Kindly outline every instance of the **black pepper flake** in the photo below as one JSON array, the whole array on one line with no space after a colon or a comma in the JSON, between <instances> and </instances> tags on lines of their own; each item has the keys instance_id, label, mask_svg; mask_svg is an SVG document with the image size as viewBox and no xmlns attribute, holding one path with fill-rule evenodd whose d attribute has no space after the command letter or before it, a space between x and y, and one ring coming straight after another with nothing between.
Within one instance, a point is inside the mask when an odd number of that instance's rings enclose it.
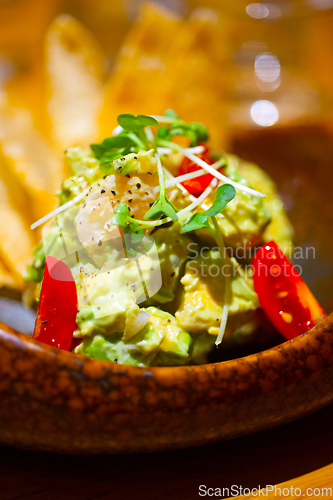
<instances>
[{"instance_id":1,"label":"black pepper flake","mask_svg":"<svg viewBox=\"0 0 333 500\"><path fill-rule=\"evenodd\" d=\"M44 325L48 324L47 323L47 320L45 320L41 323Z\"/></svg>"},{"instance_id":2,"label":"black pepper flake","mask_svg":"<svg viewBox=\"0 0 333 500\"><path fill-rule=\"evenodd\" d=\"M140 189L141 188L141 184L139 183L136 184L137 189Z\"/></svg>"},{"instance_id":3,"label":"black pepper flake","mask_svg":"<svg viewBox=\"0 0 333 500\"><path fill-rule=\"evenodd\" d=\"M130 285L129 284L129 282L126 282L126 286Z\"/></svg>"},{"instance_id":4,"label":"black pepper flake","mask_svg":"<svg viewBox=\"0 0 333 500\"><path fill-rule=\"evenodd\" d=\"M128 199L128 203L131 203L133 201L132 198L130 199Z\"/></svg>"},{"instance_id":5,"label":"black pepper flake","mask_svg":"<svg viewBox=\"0 0 333 500\"><path fill-rule=\"evenodd\" d=\"M130 179L130 177L131 179L130 174L126 174L126 177Z\"/></svg>"},{"instance_id":6,"label":"black pepper flake","mask_svg":"<svg viewBox=\"0 0 333 500\"><path fill-rule=\"evenodd\" d=\"M171 321L171 319L167 319L167 322L170 323Z\"/></svg>"},{"instance_id":7,"label":"black pepper flake","mask_svg":"<svg viewBox=\"0 0 333 500\"><path fill-rule=\"evenodd\" d=\"M102 241L100 240L99 239L98 246L102 246Z\"/></svg>"},{"instance_id":8,"label":"black pepper flake","mask_svg":"<svg viewBox=\"0 0 333 500\"><path fill-rule=\"evenodd\" d=\"M175 272L174 272L169 276L173 277L175 274Z\"/></svg>"},{"instance_id":9,"label":"black pepper flake","mask_svg":"<svg viewBox=\"0 0 333 500\"><path fill-rule=\"evenodd\" d=\"M122 170L122 166L119 166L118 169L120 172Z\"/></svg>"},{"instance_id":10,"label":"black pepper flake","mask_svg":"<svg viewBox=\"0 0 333 500\"><path fill-rule=\"evenodd\" d=\"M135 161L137 158L137 156L134 156Z\"/></svg>"},{"instance_id":11,"label":"black pepper flake","mask_svg":"<svg viewBox=\"0 0 333 500\"><path fill-rule=\"evenodd\" d=\"M86 203L84 203L83 208L87 207L86 206Z\"/></svg>"},{"instance_id":12,"label":"black pepper flake","mask_svg":"<svg viewBox=\"0 0 333 500\"><path fill-rule=\"evenodd\" d=\"M152 175L152 172L147 172L148 175Z\"/></svg>"},{"instance_id":13,"label":"black pepper flake","mask_svg":"<svg viewBox=\"0 0 333 500\"><path fill-rule=\"evenodd\" d=\"M116 357L114 360L115 363L118 363L118 359Z\"/></svg>"},{"instance_id":14,"label":"black pepper flake","mask_svg":"<svg viewBox=\"0 0 333 500\"><path fill-rule=\"evenodd\" d=\"M112 190L111 189L111 193L115 196L116 195L116 191Z\"/></svg>"},{"instance_id":15,"label":"black pepper flake","mask_svg":"<svg viewBox=\"0 0 333 500\"><path fill-rule=\"evenodd\" d=\"M154 202L150 202L149 205L151 208L153 206Z\"/></svg>"},{"instance_id":16,"label":"black pepper flake","mask_svg":"<svg viewBox=\"0 0 333 500\"><path fill-rule=\"evenodd\" d=\"M132 194L132 190L130 188L128 191L129 194Z\"/></svg>"},{"instance_id":17,"label":"black pepper flake","mask_svg":"<svg viewBox=\"0 0 333 500\"><path fill-rule=\"evenodd\" d=\"M106 192L105 189L102 189L101 192L101 194L104 194Z\"/></svg>"},{"instance_id":18,"label":"black pepper flake","mask_svg":"<svg viewBox=\"0 0 333 500\"><path fill-rule=\"evenodd\" d=\"M131 215L131 218L134 218L134 215Z\"/></svg>"}]
</instances>

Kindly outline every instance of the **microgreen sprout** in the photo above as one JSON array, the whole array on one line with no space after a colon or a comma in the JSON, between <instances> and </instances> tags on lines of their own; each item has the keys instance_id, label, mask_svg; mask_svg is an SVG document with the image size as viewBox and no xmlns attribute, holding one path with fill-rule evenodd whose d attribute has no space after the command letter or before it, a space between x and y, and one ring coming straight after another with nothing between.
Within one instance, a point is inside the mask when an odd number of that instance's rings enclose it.
<instances>
[{"instance_id":1,"label":"microgreen sprout","mask_svg":"<svg viewBox=\"0 0 333 500\"><path fill-rule=\"evenodd\" d=\"M236 189L230 184L222 184L217 190L212 206L207 211L196 213L183 225L182 232L188 232L205 228L209 230L214 238L220 249L222 259L225 259L225 252L224 243L221 231L217 222L216 217L222 211L226 208L228 203L236 196ZM225 276L224 296L221 321L220 326L219 333L216 340L216 345L219 345L222 341L226 326L228 317L229 306L231 294L231 286L230 277L227 272Z\"/></svg>"},{"instance_id":2,"label":"microgreen sprout","mask_svg":"<svg viewBox=\"0 0 333 500\"><path fill-rule=\"evenodd\" d=\"M164 123L169 126L160 126L158 130L157 137L162 140L171 141L173 137L179 135L183 136L187 136L190 140L191 147L193 147L208 140L208 133L206 128L203 124L194 122L192 123L188 123L184 121L179 119L176 113L172 110L168 110L165 112L165 116L160 116L154 117L159 123Z\"/></svg>"},{"instance_id":3,"label":"microgreen sprout","mask_svg":"<svg viewBox=\"0 0 333 500\"><path fill-rule=\"evenodd\" d=\"M151 141L151 134L149 134L150 140L144 129L153 126L158 126L158 123L156 119L147 115L136 115L125 113L118 116L117 121L122 130L117 136L107 138L98 144L91 144L90 148L95 157L99 160L101 168L105 170L111 170L110 162L128 154L132 152L138 152L141 150L150 150L152 146Z\"/></svg>"},{"instance_id":4,"label":"microgreen sprout","mask_svg":"<svg viewBox=\"0 0 333 500\"><path fill-rule=\"evenodd\" d=\"M188 221L184 225L182 229L183 232L187 232L203 228L210 228L209 218L214 217L227 207L227 204L234 198L236 194L236 190L232 185L228 184L223 184L217 189L214 201L211 207L207 210L203 212L199 212L192 215Z\"/></svg>"},{"instance_id":5,"label":"microgreen sprout","mask_svg":"<svg viewBox=\"0 0 333 500\"><path fill-rule=\"evenodd\" d=\"M171 217L169 218L174 221L178 220L176 212L177 210L171 202L166 198L165 187L165 182L163 170L159 154L157 152L155 155L157 162L158 171L160 188L160 195L159 197L145 215L143 220L152 219L158 219L163 216Z\"/></svg>"},{"instance_id":6,"label":"microgreen sprout","mask_svg":"<svg viewBox=\"0 0 333 500\"><path fill-rule=\"evenodd\" d=\"M171 222L172 219L168 217L163 219L155 220L139 220L131 217L129 213L129 209L125 202L120 202L117 206L111 220L111 224L123 228L125 237L125 245L128 252L132 255L136 255L137 252L135 246L136 244L140 243L143 238L145 229L153 229L164 224Z\"/></svg>"}]
</instances>

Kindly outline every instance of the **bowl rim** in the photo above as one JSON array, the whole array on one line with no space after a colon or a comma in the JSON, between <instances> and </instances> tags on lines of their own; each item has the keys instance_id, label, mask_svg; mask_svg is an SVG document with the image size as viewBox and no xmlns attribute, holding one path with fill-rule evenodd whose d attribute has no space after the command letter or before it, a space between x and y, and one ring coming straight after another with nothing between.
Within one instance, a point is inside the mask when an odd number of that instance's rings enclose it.
<instances>
[{"instance_id":1,"label":"bowl rim","mask_svg":"<svg viewBox=\"0 0 333 500\"><path fill-rule=\"evenodd\" d=\"M0 394L2 401L0 408L0 442L29 449L74 454L112 454L136 452L158 451L196 446L233 438L267 429L300 418L333 402L333 312L312 329L298 337L266 350L240 358L210 364L169 367L140 367L107 362L56 349L0 324ZM45 434L45 419L48 429ZM5 379L5 390L2 384Z\"/></svg>"}]
</instances>

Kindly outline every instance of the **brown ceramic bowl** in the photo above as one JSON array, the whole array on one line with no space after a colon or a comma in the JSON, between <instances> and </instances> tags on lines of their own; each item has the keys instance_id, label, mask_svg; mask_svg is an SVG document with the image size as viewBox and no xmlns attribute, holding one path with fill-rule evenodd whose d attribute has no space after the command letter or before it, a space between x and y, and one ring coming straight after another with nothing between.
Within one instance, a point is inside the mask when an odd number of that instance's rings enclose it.
<instances>
[{"instance_id":1,"label":"brown ceramic bowl","mask_svg":"<svg viewBox=\"0 0 333 500\"><path fill-rule=\"evenodd\" d=\"M0 331L0 441L7 444L34 449L70 453L121 453L160 450L198 445L251 433L287 422L319 409L333 401L333 313L307 333L293 340L252 355L228 361L199 366L144 369L98 361L48 347L2 325ZM313 244L317 250L316 260L304 263L306 279L327 310L332 307L332 246L329 240L331 215L333 211L333 199L331 195L333 147L332 138L325 128L268 131L264 133L239 134L234 149L264 166L275 178L284 197L296 231L296 244Z\"/></svg>"}]
</instances>

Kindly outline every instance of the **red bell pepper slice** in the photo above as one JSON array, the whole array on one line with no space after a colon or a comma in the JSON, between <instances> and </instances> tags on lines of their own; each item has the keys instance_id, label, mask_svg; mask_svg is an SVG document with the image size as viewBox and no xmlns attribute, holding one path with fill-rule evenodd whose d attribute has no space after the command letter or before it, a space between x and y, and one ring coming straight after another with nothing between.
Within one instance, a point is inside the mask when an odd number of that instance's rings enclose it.
<instances>
[{"instance_id":1,"label":"red bell pepper slice","mask_svg":"<svg viewBox=\"0 0 333 500\"><path fill-rule=\"evenodd\" d=\"M253 260L253 277L255 290L258 296L260 304L266 315L278 331L287 339L291 339L305 332L317 324L326 314L304 281L279 247L273 240L264 244L257 250Z\"/></svg>"},{"instance_id":2,"label":"red bell pepper slice","mask_svg":"<svg viewBox=\"0 0 333 500\"><path fill-rule=\"evenodd\" d=\"M37 316L33 338L51 346L64 350L69 350L72 342L74 332L76 328L76 319L78 303L76 285L71 272L66 264L53 257L47 256Z\"/></svg>"},{"instance_id":3,"label":"red bell pepper slice","mask_svg":"<svg viewBox=\"0 0 333 500\"><path fill-rule=\"evenodd\" d=\"M181 183L187 190L191 194L197 197L207 188L213 179L213 175L208 173L194 179L189 180ZM189 173L199 170L202 168L185 156L180 166L179 175L183 175ZM216 161L210 156L209 152L209 148L205 145L201 144L204 148L203 152L197 155L197 156L211 165Z\"/></svg>"}]
</instances>

